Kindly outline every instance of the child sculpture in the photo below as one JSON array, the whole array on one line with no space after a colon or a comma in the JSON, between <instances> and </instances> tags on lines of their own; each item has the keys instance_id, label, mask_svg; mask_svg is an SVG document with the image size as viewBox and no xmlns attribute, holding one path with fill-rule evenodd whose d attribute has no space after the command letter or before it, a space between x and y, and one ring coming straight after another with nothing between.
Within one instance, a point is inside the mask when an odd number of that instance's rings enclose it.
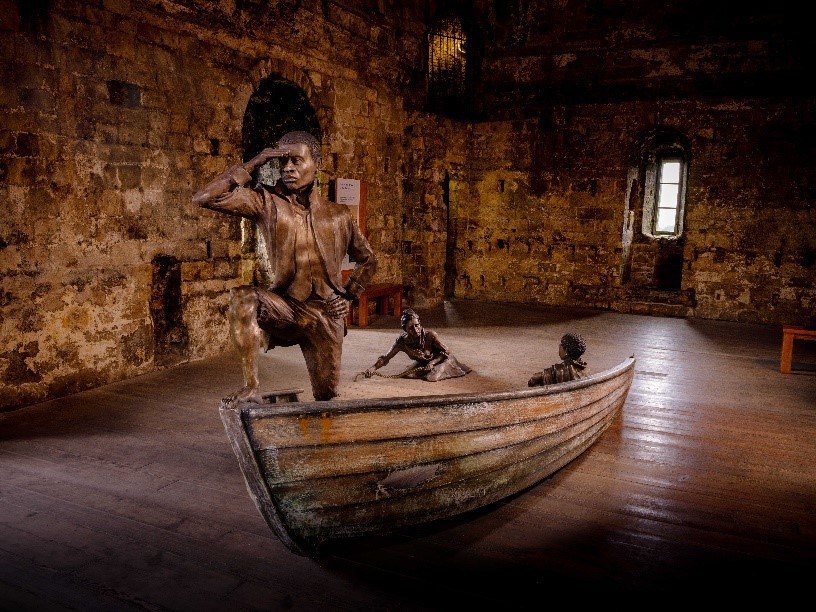
<instances>
[{"instance_id":1,"label":"child sculpture","mask_svg":"<svg viewBox=\"0 0 816 612\"><path fill-rule=\"evenodd\" d=\"M559 356L562 360L561 364L557 363L533 375L528 382L529 387L558 383L587 377L590 373L586 363L581 358L586 349L586 343L580 335L570 332L562 337L559 346Z\"/></svg>"}]
</instances>

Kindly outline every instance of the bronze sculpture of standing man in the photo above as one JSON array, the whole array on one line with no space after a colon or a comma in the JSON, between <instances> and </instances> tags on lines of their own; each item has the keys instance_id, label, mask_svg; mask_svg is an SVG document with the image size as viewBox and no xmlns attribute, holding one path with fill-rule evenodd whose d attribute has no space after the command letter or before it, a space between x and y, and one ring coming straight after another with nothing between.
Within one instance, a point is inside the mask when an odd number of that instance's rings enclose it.
<instances>
[{"instance_id":1,"label":"bronze sculpture of standing man","mask_svg":"<svg viewBox=\"0 0 816 612\"><path fill-rule=\"evenodd\" d=\"M233 290L229 306L230 329L234 345L240 357L245 386L226 399L264 403L259 386L257 357L264 331L268 342L267 347L299 345L305 358L315 400L328 400L338 395L340 363L349 301L359 296L375 272L377 259L347 206L329 202L318 194L315 181L321 158L320 142L307 132L290 132L283 136L274 148L267 148L248 161L230 168L193 196L193 203L205 208L254 220L265 241L272 277L270 287L242 286ZM252 172L273 158L279 158L281 178L273 188L249 187ZM344 286L341 279L341 263L347 254L356 265Z\"/></svg>"}]
</instances>

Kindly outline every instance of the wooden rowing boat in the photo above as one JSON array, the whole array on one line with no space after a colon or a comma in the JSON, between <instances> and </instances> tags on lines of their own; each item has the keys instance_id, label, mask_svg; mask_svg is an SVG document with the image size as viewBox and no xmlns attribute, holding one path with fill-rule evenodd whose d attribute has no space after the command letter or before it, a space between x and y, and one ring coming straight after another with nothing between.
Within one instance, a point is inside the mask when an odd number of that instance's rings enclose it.
<instances>
[{"instance_id":1,"label":"wooden rowing boat","mask_svg":"<svg viewBox=\"0 0 816 612\"><path fill-rule=\"evenodd\" d=\"M297 402L297 389L268 394L269 405L222 401L219 412L254 502L272 530L288 548L299 555L318 556L321 543L333 539L392 532L405 527L445 519L485 506L528 488L557 471L590 447L609 426L625 402L634 374L634 356L614 367L584 379L547 386L491 393L315 402Z\"/></svg>"}]
</instances>

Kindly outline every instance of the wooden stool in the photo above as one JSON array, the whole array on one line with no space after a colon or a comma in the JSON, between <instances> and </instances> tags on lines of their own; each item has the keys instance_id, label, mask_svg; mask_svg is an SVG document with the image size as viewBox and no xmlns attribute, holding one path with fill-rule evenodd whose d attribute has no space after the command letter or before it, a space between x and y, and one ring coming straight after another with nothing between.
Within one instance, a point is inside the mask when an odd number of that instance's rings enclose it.
<instances>
[{"instance_id":1,"label":"wooden stool","mask_svg":"<svg viewBox=\"0 0 816 612\"><path fill-rule=\"evenodd\" d=\"M351 326L354 309L356 308L358 313L358 326L361 328L368 326L368 304L369 300L376 300L376 314L388 314L388 309L389 303L393 300L392 314L398 317L402 309L402 301L403 285L399 284L385 283L378 283L370 286L355 300L351 304L347 318L347 324Z\"/></svg>"},{"instance_id":2,"label":"wooden stool","mask_svg":"<svg viewBox=\"0 0 816 612\"><path fill-rule=\"evenodd\" d=\"M786 374L791 372L793 351L793 344L795 339L816 341L816 329L808 329L803 327L791 326L783 326L783 338L781 356L780 372Z\"/></svg>"}]
</instances>

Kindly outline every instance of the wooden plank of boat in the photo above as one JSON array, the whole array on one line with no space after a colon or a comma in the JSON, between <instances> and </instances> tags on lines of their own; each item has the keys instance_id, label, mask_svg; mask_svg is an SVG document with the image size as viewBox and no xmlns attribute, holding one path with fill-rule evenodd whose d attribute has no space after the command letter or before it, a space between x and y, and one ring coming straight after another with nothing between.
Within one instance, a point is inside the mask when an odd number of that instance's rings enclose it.
<instances>
[{"instance_id":1,"label":"wooden plank of boat","mask_svg":"<svg viewBox=\"0 0 816 612\"><path fill-rule=\"evenodd\" d=\"M273 532L296 554L318 556L321 543L331 539L381 533L451 517L499 501L541 481L586 451L607 429L624 404L634 376L634 356L614 367L584 379L553 385L501 392L318 402L297 402L296 390L286 390L269 397L270 405L221 402L220 413L252 498Z\"/></svg>"}]
</instances>

